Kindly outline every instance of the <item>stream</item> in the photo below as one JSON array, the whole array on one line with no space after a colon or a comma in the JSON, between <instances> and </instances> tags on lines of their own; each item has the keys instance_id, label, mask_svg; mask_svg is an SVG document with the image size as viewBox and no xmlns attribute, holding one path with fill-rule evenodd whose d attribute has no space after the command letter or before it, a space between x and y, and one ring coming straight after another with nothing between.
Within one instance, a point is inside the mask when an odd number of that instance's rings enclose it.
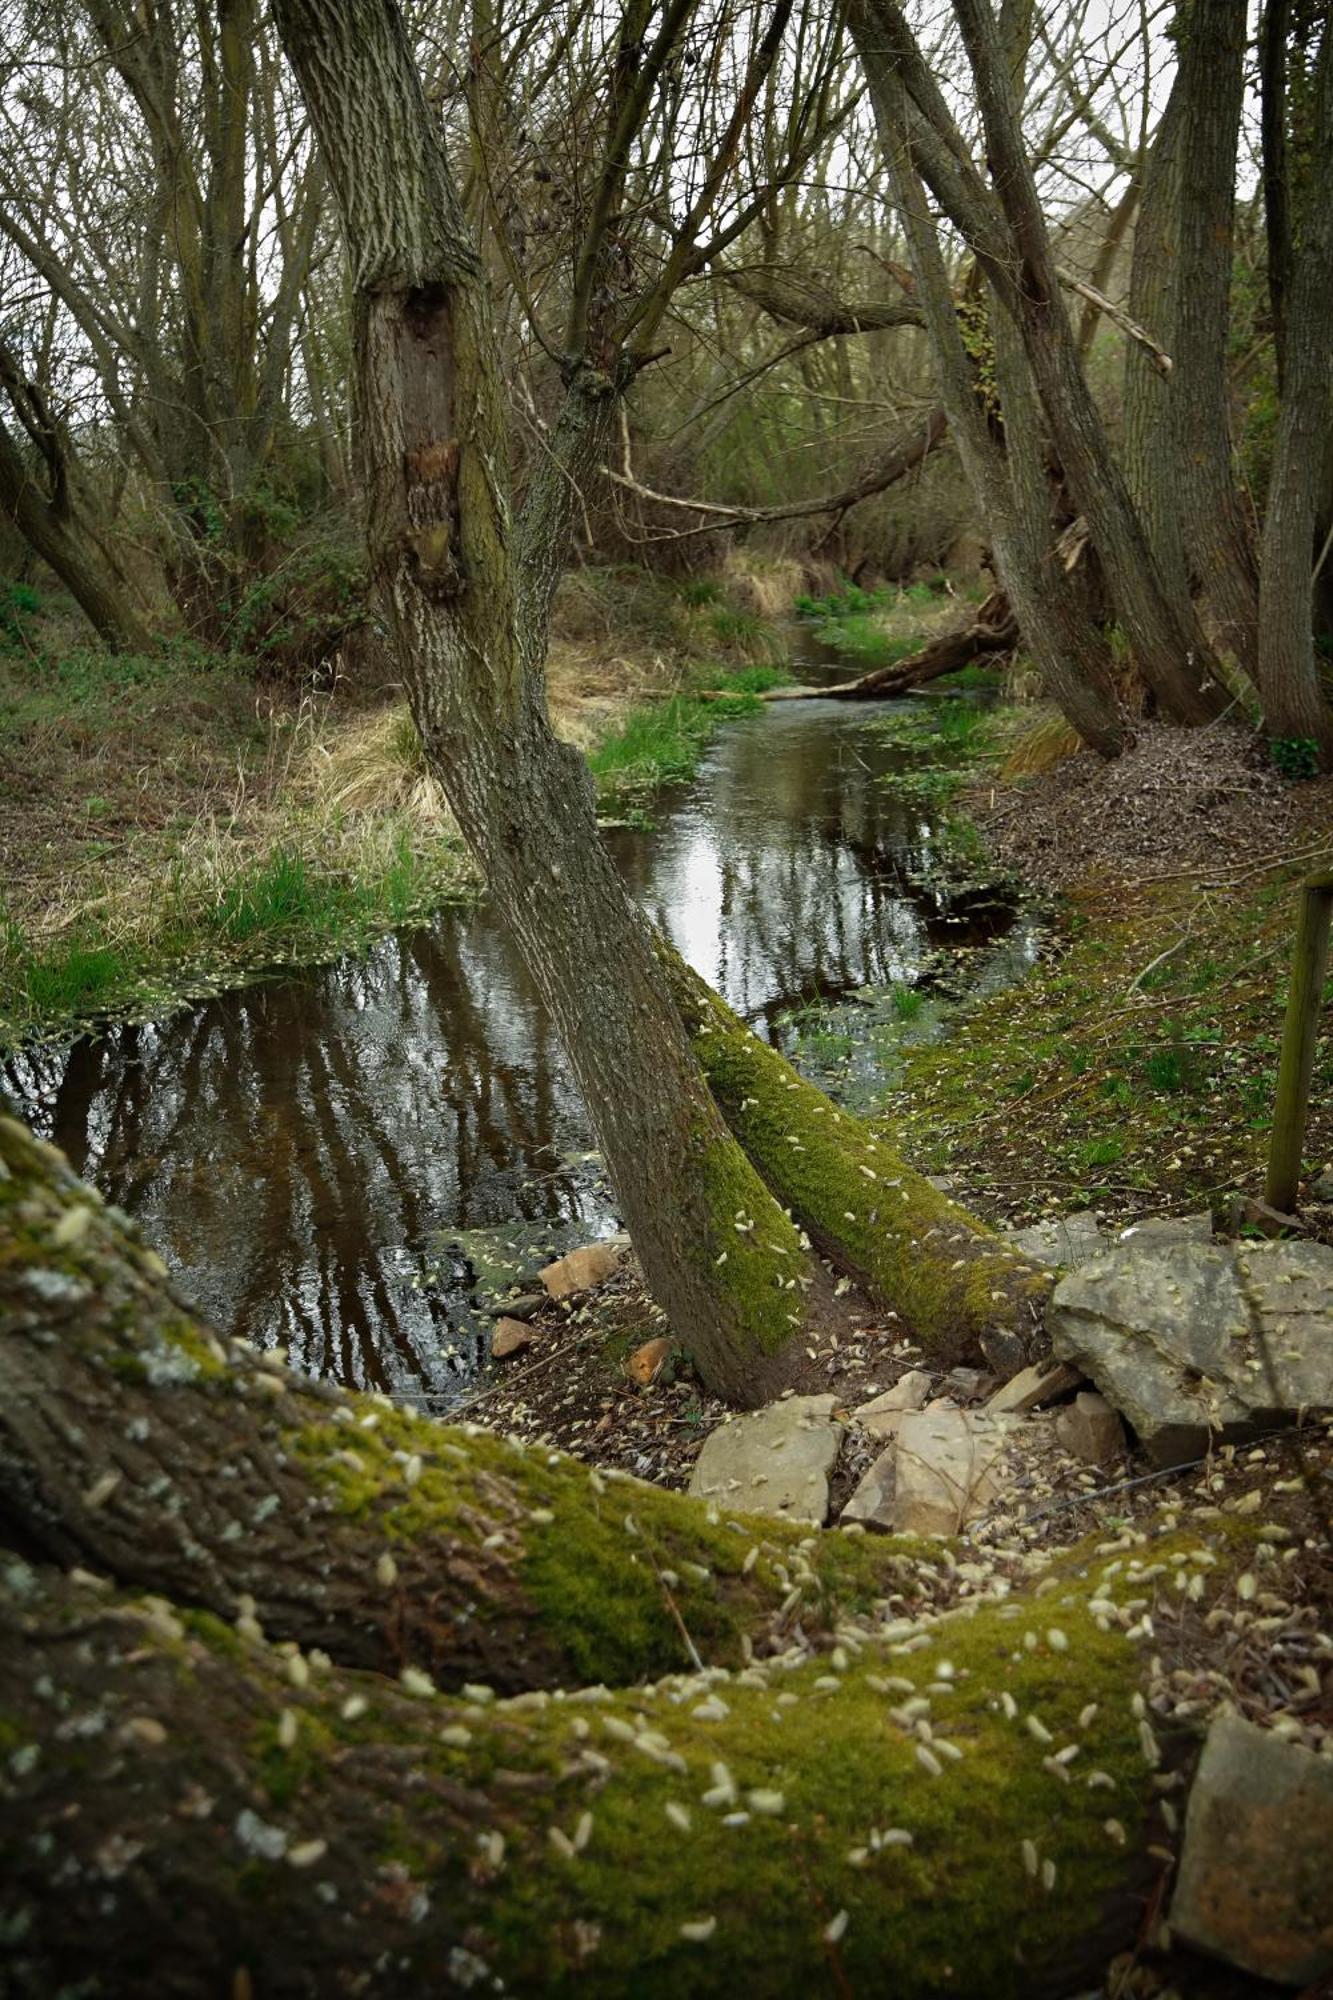
<instances>
[{"instance_id":1,"label":"stream","mask_svg":"<svg viewBox=\"0 0 1333 2000\"><path fill-rule=\"evenodd\" d=\"M444 909L427 928L382 938L365 956L270 979L144 1024L0 1059L0 1086L37 1131L135 1220L209 1319L262 1345L286 1344L294 1366L442 1408L470 1389L485 1366L487 1321L472 1301L478 1283L492 1285L620 1225L577 1094L548 1019L494 911L484 906ZM944 961L955 998L1015 979L1035 952L1035 930L1011 900L940 871L938 809L884 787L905 756L875 727L884 707L817 700L775 704L720 729L693 782L658 798L653 827L606 834L636 900L741 1016L843 1095L872 1094L882 1055L870 1028L933 1033L938 1016L898 1021L894 1001ZM806 1046L800 1018L813 1004L818 1027ZM828 1048L852 1054L827 1074ZM822 670L813 659L799 666L812 683Z\"/></svg>"}]
</instances>

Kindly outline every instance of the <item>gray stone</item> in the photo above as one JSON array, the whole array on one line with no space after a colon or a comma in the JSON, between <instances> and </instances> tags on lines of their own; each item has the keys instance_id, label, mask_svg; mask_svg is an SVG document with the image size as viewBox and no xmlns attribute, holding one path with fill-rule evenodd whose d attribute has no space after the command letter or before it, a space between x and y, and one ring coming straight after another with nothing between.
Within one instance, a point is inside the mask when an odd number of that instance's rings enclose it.
<instances>
[{"instance_id":1,"label":"gray stone","mask_svg":"<svg viewBox=\"0 0 1333 2000\"><path fill-rule=\"evenodd\" d=\"M548 1302L545 1292L532 1292L519 1295L511 1299L493 1304L487 1309L491 1316L497 1318L503 1317L519 1321L530 1321Z\"/></svg>"},{"instance_id":2,"label":"gray stone","mask_svg":"<svg viewBox=\"0 0 1333 2000\"><path fill-rule=\"evenodd\" d=\"M969 1521L979 1517L999 1495L1001 1460L1005 1442L1019 1420L970 1410L930 1409L905 1415L899 1430L894 1459L894 1487L890 1524L897 1533L954 1534Z\"/></svg>"},{"instance_id":3,"label":"gray stone","mask_svg":"<svg viewBox=\"0 0 1333 2000\"><path fill-rule=\"evenodd\" d=\"M1154 1243L1211 1240L1213 1233L1213 1220L1211 1212L1199 1212L1185 1216L1147 1218L1129 1225L1121 1231L1118 1241L1123 1242Z\"/></svg>"},{"instance_id":4,"label":"gray stone","mask_svg":"<svg viewBox=\"0 0 1333 2000\"><path fill-rule=\"evenodd\" d=\"M844 1429L832 1416L835 1399L830 1395L789 1398L724 1424L709 1435L694 1465L689 1484L689 1493L736 1511L765 1513L822 1525L828 1512L828 1481Z\"/></svg>"},{"instance_id":5,"label":"gray stone","mask_svg":"<svg viewBox=\"0 0 1333 2000\"><path fill-rule=\"evenodd\" d=\"M1234 1715L1224 1715L1212 1723L1189 1799L1181 1864L1170 1912L1171 1930L1193 1945L1262 1978L1297 1987L1311 1986L1333 1970L1333 1762Z\"/></svg>"},{"instance_id":6,"label":"gray stone","mask_svg":"<svg viewBox=\"0 0 1333 2000\"><path fill-rule=\"evenodd\" d=\"M1046 1318L1055 1354L1081 1368L1131 1425L1157 1464L1168 1465L1201 1456L1211 1434L1238 1440L1306 1409L1318 1413L1333 1408L1333 1248L1300 1242L1248 1245L1134 1242L1133 1238L1059 1281Z\"/></svg>"},{"instance_id":7,"label":"gray stone","mask_svg":"<svg viewBox=\"0 0 1333 2000\"><path fill-rule=\"evenodd\" d=\"M1028 1347L1019 1334L1010 1328L997 1325L985 1329L978 1335L978 1344L983 1355L997 1377L1002 1381L1010 1379L1024 1368L1028 1360Z\"/></svg>"},{"instance_id":8,"label":"gray stone","mask_svg":"<svg viewBox=\"0 0 1333 2000\"><path fill-rule=\"evenodd\" d=\"M995 1385L995 1378L989 1372L972 1367L960 1366L952 1369L946 1378L946 1387L962 1402L980 1401Z\"/></svg>"},{"instance_id":9,"label":"gray stone","mask_svg":"<svg viewBox=\"0 0 1333 2000\"><path fill-rule=\"evenodd\" d=\"M1056 1413L1055 1429L1058 1442L1071 1455L1092 1466L1103 1467L1113 1462L1125 1449L1125 1433L1120 1417L1102 1395L1095 1391L1079 1391L1074 1402Z\"/></svg>"},{"instance_id":10,"label":"gray stone","mask_svg":"<svg viewBox=\"0 0 1333 2000\"><path fill-rule=\"evenodd\" d=\"M1325 1167L1311 1180L1309 1191L1312 1198L1321 1203L1333 1203L1333 1167Z\"/></svg>"},{"instance_id":11,"label":"gray stone","mask_svg":"<svg viewBox=\"0 0 1333 2000\"><path fill-rule=\"evenodd\" d=\"M1021 1414L1057 1399L1078 1387L1084 1378L1078 1369L1065 1362L1048 1361L1031 1364L1001 1386L989 1399L985 1407L991 1414Z\"/></svg>"},{"instance_id":12,"label":"gray stone","mask_svg":"<svg viewBox=\"0 0 1333 2000\"><path fill-rule=\"evenodd\" d=\"M894 1528L893 1509L896 1483L895 1478L896 1445L891 1445L872 1464L845 1505L840 1518L844 1521L861 1521L867 1525L889 1531Z\"/></svg>"},{"instance_id":13,"label":"gray stone","mask_svg":"<svg viewBox=\"0 0 1333 2000\"><path fill-rule=\"evenodd\" d=\"M1080 1211L1064 1217L1005 1232L1007 1238L1019 1252L1039 1262L1071 1269L1079 1268L1104 1249L1108 1241L1093 1211Z\"/></svg>"},{"instance_id":14,"label":"gray stone","mask_svg":"<svg viewBox=\"0 0 1333 2000\"><path fill-rule=\"evenodd\" d=\"M933 1378L925 1370L910 1370L888 1390L854 1411L855 1421L876 1437L890 1438L895 1436L904 1413L922 1408L929 1394Z\"/></svg>"}]
</instances>

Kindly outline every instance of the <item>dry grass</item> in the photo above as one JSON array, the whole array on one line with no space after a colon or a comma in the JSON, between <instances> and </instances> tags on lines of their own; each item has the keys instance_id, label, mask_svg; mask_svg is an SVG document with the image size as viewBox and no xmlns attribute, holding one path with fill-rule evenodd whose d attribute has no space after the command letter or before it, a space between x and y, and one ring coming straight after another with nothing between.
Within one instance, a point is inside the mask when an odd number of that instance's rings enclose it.
<instances>
[{"instance_id":1,"label":"dry grass","mask_svg":"<svg viewBox=\"0 0 1333 2000\"><path fill-rule=\"evenodd\" d=\"M1000 768L1000 776L1006 780L1045 774L1082 749L1081 737L1060 713L1046 714L1017 738Z\"/></svg>"}]
</instances>

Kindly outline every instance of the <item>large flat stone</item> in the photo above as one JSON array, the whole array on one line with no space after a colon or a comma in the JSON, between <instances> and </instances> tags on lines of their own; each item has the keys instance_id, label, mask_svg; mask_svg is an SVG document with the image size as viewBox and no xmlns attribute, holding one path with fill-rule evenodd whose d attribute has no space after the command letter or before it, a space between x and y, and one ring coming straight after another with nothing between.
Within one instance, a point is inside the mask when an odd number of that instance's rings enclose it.
<instances>
[{"instance_id":1,"label":"large flat stone","mask_svg":"<svg viewBox=\"0 0 1333 2000\"><path fill-rule=\"evenodd\" d=\"M970 1410L937 1408L904 1415L894 1450L894 1486L889 1526L899 1533L955 1534L968 1522L984 1513L999 1496L1001 1463L1005 1443L1019 1419Z\"/></svg>"},{"instance_id":2,"label":"large flat stone","mask_svg":"<svg viewBox=\"0 0 1333 2000\"><path fill-rule=\"evenodd\" d=\"M1317 1244L1224 1245L1195 1242L1137 1242L1131 1239L1060 1280L1046 1316L1055 1355L1080 1367L1133 1427L1156 1463L1167 1465L1198 1457L1211 1436L1240 1439L1302 1410L1321 1412L1333 1407L1333 1249Z\"/></svg>"},{"instance_id":3,"label":"large flat stone","mask_svg":"<svg viewBox=\"0 0 1333 2000\"><path fill-rule=\"evenodd\" d=\"M1298 1987L1312 1986L1333 1968L1333 1762L1236 1716L1226 1714L1212 1723L1188 1803L1181 1864L1170 1911L1170 1928L1188 1942L1262 1978Z\"/></svg>"},{"instance_id":4,"label":"large flat stone","mask_svg":"<svg viewBox=\"0 0 1333 2000\"><path fill-rule=\"evenodd\" d=\"M832 1418L834 1396L792 1397L722 1425L707 1438L692 1471L689 1493L738 1511L761 1512L822 1525L829 1509L828 1479L843 1435L843 1425Z\"/></svg>"}]
</instances>

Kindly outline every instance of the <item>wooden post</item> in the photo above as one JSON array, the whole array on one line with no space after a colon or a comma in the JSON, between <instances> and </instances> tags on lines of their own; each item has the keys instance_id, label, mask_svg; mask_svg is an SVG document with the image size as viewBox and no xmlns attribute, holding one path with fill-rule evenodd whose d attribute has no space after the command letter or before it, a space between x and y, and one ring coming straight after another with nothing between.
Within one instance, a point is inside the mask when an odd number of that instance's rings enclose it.
<instances>
[{"instance_id":1,"label":"wooden post","mask_svg":"<svg viewBox=\"0 0 1333 2000\"><path fill-rule=\"evenodd\" d=\"M1271 1136L1265 1198L1269 1206L1288 1214L1294 1209L1297 1197L1310 1089L1329 951L1330 920L1333 915L1333 872L1309 879L1302 887Z\"/></svg>"}]
</instances>

